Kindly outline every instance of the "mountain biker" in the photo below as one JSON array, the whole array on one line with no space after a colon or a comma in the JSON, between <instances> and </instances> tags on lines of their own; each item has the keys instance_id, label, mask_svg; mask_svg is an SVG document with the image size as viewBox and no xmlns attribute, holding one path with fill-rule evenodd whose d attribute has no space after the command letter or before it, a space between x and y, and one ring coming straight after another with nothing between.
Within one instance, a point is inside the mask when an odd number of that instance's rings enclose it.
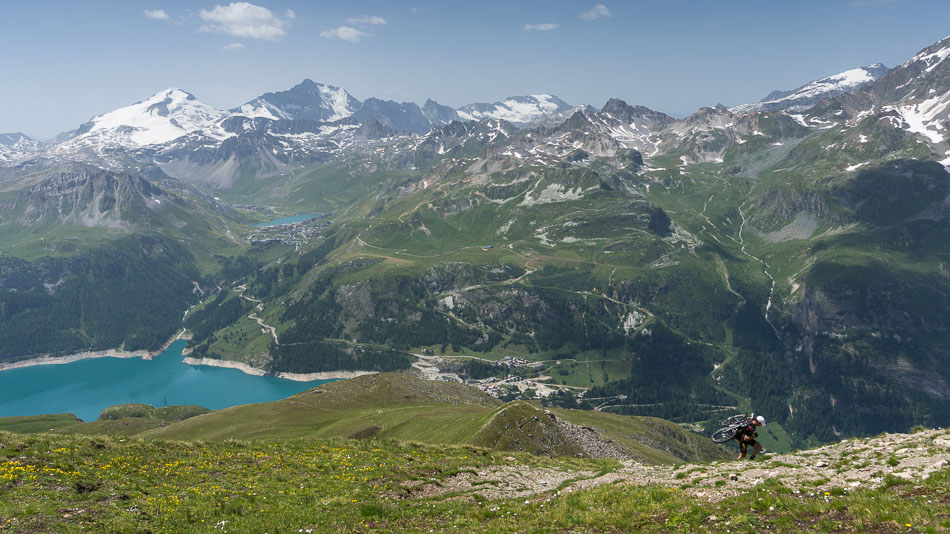
<instances>
[{"instance_id":1,"label":"mountain biker","mask_svg":"<svg viewBox=\"0 0 950 534\"><path fill-rule=\"evenodd\" d=\"M740 453L737 459L740 460L746 457L747 450L750 445L754 448L749 460L753 460L758 453L762 450L762 446L754 439L758 435L755 427L763 426L767 423L762 415L756 416L753 414L739 429L734 438L738 441Z\"/></svg>"}]
</instances>

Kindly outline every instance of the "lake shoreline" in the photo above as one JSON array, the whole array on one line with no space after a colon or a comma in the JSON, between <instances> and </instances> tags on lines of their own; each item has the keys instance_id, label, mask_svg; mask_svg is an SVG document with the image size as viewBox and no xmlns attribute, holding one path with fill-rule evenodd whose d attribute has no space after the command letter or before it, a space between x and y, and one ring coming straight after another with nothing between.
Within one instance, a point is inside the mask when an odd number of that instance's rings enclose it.
<instances>
[{"instance_id":1,"label":"lake shoreline","mask_svg":"<svg viewBox=\"0 0 950 534\"><path fill-rule=\"evenodd\" d=\"M275 380L268 376L256 376L232 370L206 366L196 367L185 363L180 353L186 343L184 339L176 339L160 356L149 359L146 351L92 351L55 358L33 359L32 366L0 374L0 417L68 413L72 413L84 421L94 421L110 406L133 403L155 406L176 405L195 405L218 410L240 405L270 402L287 398L330 380L307 382L288 380ZM86 358L90 359L70 365L38 365L42 363L61 364ZM319 377L291 376L286 378L306 379Z\"/></svg>"},{"instance_id":2,"label":"lake shoreline","mask_svg":"<svg viewBox=\"0 0 950 534\"><path fill-rule=\"evenodd\" d=\"M86 351L60 356L44 355L11 362L0 362L0 372L14 369L45 365L56 365L67 364L89 359L102 358L106 357L123 359L132 358L140 358L144 360L150 360L168 349L172 343L180 339L184 339L185 330L183 329L163 343L160 348L153 351L140 350L130 351L125 351L118 349L109 349L94 351Z\"/></svg>"},{"instance_id":3,"label":"lake shoreline","mask_svg":"<svg viewBox=\"0 0 950 534\"><path fill-rule=\"evenodd\" d=\"M12 362L0 362L0 372L22 368L46 365L61 365L89 359L106 358L116 358L120 359L137 358L145 360L150 360L167 350L176 340L189 339L191 335L186 335L186 330L182 329L176 335L171 337L157 349L153 351L140 350L130 351L125 351L118 349L110 349L79 352L62 356L56 356L44 355ZM270 375L265 371L241 362L204 358L195 358L188 356L192 351L186 347L182 349L183 363L194 366L206 366L235 369L252 376L270 376L300 382L347 379L369 374L377 374L373 371L337 371L306 373L294 373L282 372Z\"/></svg>"},{"instance_id":4,"label":"lake shoreline","mask_svg":"<svg viewBox=\"0 0 950 534\"><path fill-rule=\"evenodd\" d=\"M271 376L284 379L301 382L306 382L320 380L330 380L347 379L370 374L378 374L374 371L337 371L306 373L292 373L282 372L271 375L261 369L253 367L245 363L219 359L184 357L183 362L189 365L201 366L202 365L207 366L236 369L253 376Z\"/></svg>"}]
</instances>

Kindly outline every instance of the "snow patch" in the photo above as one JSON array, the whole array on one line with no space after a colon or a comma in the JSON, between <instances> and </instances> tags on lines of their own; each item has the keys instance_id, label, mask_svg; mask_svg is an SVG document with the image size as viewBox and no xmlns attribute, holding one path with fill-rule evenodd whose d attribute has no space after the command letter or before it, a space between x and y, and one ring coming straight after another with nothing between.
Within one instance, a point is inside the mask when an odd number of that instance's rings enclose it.
<instances>
[{"instance_id":1,"label":"snow patch","mask_svg":"<svg viewBox=\"0 0 950 534\"><path fill-rule=\"evenodd\" d=\"M910 62L921 61L928 65L924 70L928 73L930 72L945 59L950 55L950 47L946 47L935 52L924 55L916 55Z\"/></svg>"},{"instance_id":2,"label":"snow patch","mask_svg":"<svg viewBox=\"0 0 950 534\"><path fill-rule=\"evenodd\" d=\"M929 99L914 105L901 106L895 109L900 115L906 125L906 129L912 132L920 134L926 137L933 143L939 143L945 140L944 136L935 130L944 128L939 121L950 104L950 92L941 96Z\"/></svg>"},{"instance_id":3,"label":"snow patch","mask_svg":"<svg viewBox=\"0 0 950 534\"><path fill-rule=\"evenodd\" d=\"M523 97L512 97L500 102L493 104L489 109L479 110L480 105L474 105L466 106L467 110L456 110L460 117L465 120L499 119L515 123L527 123L557 112L560 108L554 96L549 94L536 94Z\"/></svg>"},{"instance_id":4,"label":"snow patch","mask_svg":"<svg viewBox=\"0 0 950 534\"><path fill-rule=\"evenodd\" d=\"M575 200L580 200L583 196L584 190L581 188L569 189L561 184L549 184L538 196L536 199L531 199L530 194L526 194L524 200L518 205L525 206Z\"/></svg>"},{"instance_id":5,"label":"snow patch","mask_svg":"<svg viewBox=\"0 0 950 534\"><path fill-rule=\"evenodd\" d=\"M856 164L846 167L846 171L850 172L868 164L870 162L863 162L861 163Z\"/></svg>"},{"instance_id":6,"label":"snow patch","mask_svg":"<svg viewBox=\"0 0 950 534\"><path fill-rule=\"evenodd\" d=\"M802 114L788 114L788 116L803 126L808 127L809 125Z\"/></svg>"}]
</instances>

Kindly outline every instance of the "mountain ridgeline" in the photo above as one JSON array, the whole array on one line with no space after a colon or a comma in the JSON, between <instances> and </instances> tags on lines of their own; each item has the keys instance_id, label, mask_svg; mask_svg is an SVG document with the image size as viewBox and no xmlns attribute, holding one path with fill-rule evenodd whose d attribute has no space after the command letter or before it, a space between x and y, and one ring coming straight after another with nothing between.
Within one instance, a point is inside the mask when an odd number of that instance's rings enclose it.
<instances>
[{"instance_id":1,"label":"mountain ridgeline","mask_svg":"<svg viewBox=\"0 0 950 534\"><path fill-rule=\"evenodd\" d=\"M924 425L950 425L946 404L950 396L950 208L950 145L946 137L950 105L950 39L944 39L890 70L877 64L824 78L745 106L704 108L682 119L613 98L600 108L568 105L553 95L539 94L453 108L429 100L422 106L370 98L360 102L342 89L307 80L287 91L268 93L233 110L216 110L177 88L101 116L48 144L10 135L0 138L0 310L3 359L107 346L149 347L171 334L184 312L195 356L251 362L269 372L413 369L419 356L442 357L479 376L526 375L560 389L551 402L709 426L734 410L764 412L801 445ZM324 227L280 228L267 236L248 224L274 214L325 213ZM132 300L156 307L151 324L132 312L106 326ZM49 317L49 332L16 338L17 329L37 325ZM73 308L99 286L100 309ZM529 363L506 368L493 362L509 357Z\"/></svg>"}]
</instances>

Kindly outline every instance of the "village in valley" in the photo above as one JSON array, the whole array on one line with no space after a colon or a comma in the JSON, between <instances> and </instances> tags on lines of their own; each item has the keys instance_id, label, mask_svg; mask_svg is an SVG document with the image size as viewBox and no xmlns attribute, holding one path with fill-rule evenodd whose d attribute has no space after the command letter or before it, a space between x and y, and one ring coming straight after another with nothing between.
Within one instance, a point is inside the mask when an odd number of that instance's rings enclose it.
<instances>
[{"instance_id":1,"label":"village in valley","mask_svg":"<svg viewBox=\"0 0 950 534\"><path fill-rule=\"evenodd\" d=\"M331 223L327 215L318 214L304 220L277 224L270 223L259 225L248 236L249 243L253 245L260 245L274 243L279 243L297 247L323 232Z\"/></svg>"},{"instance_id":2,"label":"village in valley","mask_svg":"<svg viewBox=\"0 0 950 534\"><path fill-rule=\"evenodd\" d=\"M518 397L525 398L546 398L558 392L568 392L580 401L588 388L554 383L549 376L543 375L546 362L540 361L533 362L514 356L507 356L496 361L477 359L496 367L499 371L496 375L483 378L475 378L469 375L460 364L469 357L437 356L430 354L414 354L416 360L411 367L423 378L434 380L465 383L498 398ZM500 377L502 369L507 371ZM555 365L562 363L554 360Z\"/></svg>"}]
</instances>

